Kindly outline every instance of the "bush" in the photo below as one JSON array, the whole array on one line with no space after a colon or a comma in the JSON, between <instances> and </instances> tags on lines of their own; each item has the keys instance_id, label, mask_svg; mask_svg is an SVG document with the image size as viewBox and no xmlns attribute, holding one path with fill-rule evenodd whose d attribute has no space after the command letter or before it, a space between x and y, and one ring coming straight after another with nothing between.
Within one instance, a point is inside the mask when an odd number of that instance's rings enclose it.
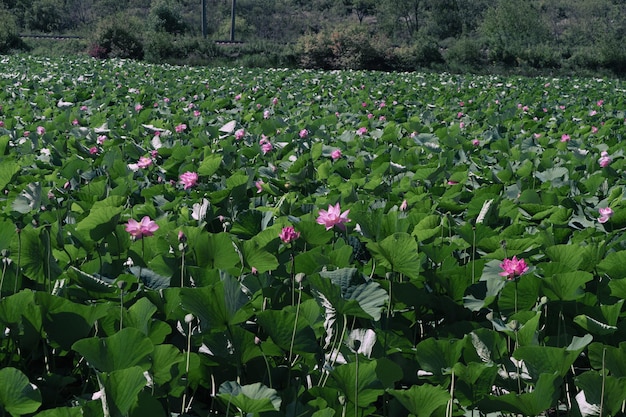
<instances>
[{"instance_id":1,"label":"bush","mask_svg":"<svg viewBox=\"0 0 626 417\"><path fill-rule=\"evenodd\" d=\"M144 55L143 45L140 36L141 32L137 29L139 26L127 17L118 16L111 19L107 19L101 23L96 33L95 39L89 52L90 56L98 58L114 58L143 59Z\"/></svg>"},{"instance_id":2,"label":"bush","mask_svg":"<svg viewBox=\"0 0 626 417\"><path fill-rule=\"evenodd\" d=\"M16 21L13 15L8 11L4 7L0 6L0 54L5 54L17 49L24 49L25 46L20 37Z\"/></svg>"},{"instance_id":3,"label":"bush","mask_svg":"<svg viewBox=\"0 0 626 417\"><path fill-rule=\"evenodd\" d=\"M157 63L184 64L207 65L222 55L219 48L212 41L197 37L177 36L163 32L149 33L145 45L145 58L148 62Z\"/></svg>"},{"instance_id":4,"label":"bush","mask_svg":"<svg viewBox=\"0 0 626 417\"><path fill-rule=\"evenodd\" d=\"M160 0L153 3L150 9L149 20L151 31L158 32L164 32L172 34L183 34L186 30L186 25L179 11L179 9L168 0Z\"/></svg>"},{"instance_id":5,"label":"bush","mask_svg":"<svg viewBox=\"0 0 626 417\"><path fill-rule=\"evenodd\" d=\"M446 51L445 56L445 60L449 68L453 71L459 71L463 72L476 70L483 66L486 62L486 57L484 52L482 43L478 40L472 38L464 37L457 40L453 41Z\"/></svg>"},{"instance_id":6,"label":"bush","mask_svg":"<svg viewBox=\"0 0 626 417\"><path fill-rule=\"evenodd\" d=\"M382 40L371 36L366 29L359 25L335 29L329 34L322 32L315 35L306 35L300 38L298 45L301 66L308 68L331 69L366 69L375 70L388 69L386 54L387 44ZM383 49L378 49L377 45L385 45Z\"/></svg>"}]
</instances>

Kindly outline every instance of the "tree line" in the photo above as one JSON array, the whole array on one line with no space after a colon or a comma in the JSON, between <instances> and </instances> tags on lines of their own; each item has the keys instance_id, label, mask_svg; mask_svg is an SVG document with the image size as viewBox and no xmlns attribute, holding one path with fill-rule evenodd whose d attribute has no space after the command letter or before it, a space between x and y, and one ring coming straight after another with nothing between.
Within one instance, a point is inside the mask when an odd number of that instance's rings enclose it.
<instances>
[{"instance_id":1,"label":"tree line","mask_svg":"<svg viewBox=\"0 0 626 417\"><path fill-rule=\"evenodd\" d=\"M413 70L427 68L438 70L471 71L513 70L624 74L626 70L626 49L622 47L626 34L626 0L265 0L236 0L235 40L243 43L234 49L217 48L214 41L230 39L232 0L206 0L207 37L202 37L201 0L0 0L0 53L28 46L16 39L17 35L27 33L71 34L85 37L85 51L96 57L116 56L179 63L212 63L236 59L238 63L251 65L393 70Z\"/></svg>"}]
</instances>

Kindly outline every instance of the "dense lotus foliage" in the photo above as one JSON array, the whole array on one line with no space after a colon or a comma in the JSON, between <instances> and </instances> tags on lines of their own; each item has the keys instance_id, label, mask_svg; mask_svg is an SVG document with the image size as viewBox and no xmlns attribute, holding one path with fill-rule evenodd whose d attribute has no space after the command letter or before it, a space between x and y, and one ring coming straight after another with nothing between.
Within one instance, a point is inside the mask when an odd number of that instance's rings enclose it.
<instances>
[{"instance_id":1,"label":"dense lotus foliage","mask_svg":"<svg viewBox=\"0 0 626 417\"><path fill-rule=\"evenodd\" d=\"M625 89L620 82L603 79L502 78L440 74L184 68L119 61L40 59L15 56L2 58L0 101L0 256L0 415L20 416L343 416L620 415L626 399L626 267L624 176Z\"/></svg>"}]
</instances>

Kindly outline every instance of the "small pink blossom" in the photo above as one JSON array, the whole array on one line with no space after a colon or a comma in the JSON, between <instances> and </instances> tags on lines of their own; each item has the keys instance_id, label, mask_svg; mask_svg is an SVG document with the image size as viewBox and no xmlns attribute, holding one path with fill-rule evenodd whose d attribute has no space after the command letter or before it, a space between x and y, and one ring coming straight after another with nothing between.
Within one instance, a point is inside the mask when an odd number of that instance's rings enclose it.
<instances>
[{"instance_id":1,"label":"small pink blossom","mask_svg":"<svg viewBox=\"0 0 626 417\"><path fill-rule=\"evenodd\" d=\"M148 216L144 216L139 223L133 219L129 219L125 229L132 237L139 239L146 237L152 236L160 227Z\"/></svg>"},{"instance_id":2,"label":"small pink blossom","mask_svg":"<svg viewBox=\"0 0 626 417\"><path fill-rule=\"evenodd\" d=\"M24 131L23 133L23 137L29 137L30 133L30 131Z\"/></svg>"},{"instance_id":3,"label":"small pink blossom","mask_svg":"<svg viewBox=\"0 0 626 417\"><path fill-rule=\"evenodd\" d=\"M333 161L340 159L342 157L342 153L340 149L334 149L331 153L331 155L330 155Z\"/></svg>"},{"instance_id":4,"label":"small pink blossom","mask_svg":"<svg viewBox=\"0 0 626 417\"><path fill-rule=\"evenodd\" d=\"M449 180L447 182L448 185L457 185L458 183L457 181Z\"/></svg>"},{"instance_id":5,"label":"small pink blossom","mask_svg":"<svg viewBox=\"0 0 626 417\"><path fill-rule=\"evenodd\" d=\"M251 268L251 272L253 275L257 275L258 273L258 269L256 267L252 266Z\"/></svg>"},{"instance_id":6,"label":"small pink blossom","mask_svg":"<svg viewBox=\"0 0 626 417\"><path fill-rule=\"evenodd\" d=\"M569 142L571 138L570 137L568 134L563 134L560 141L563 142Z\"/></svg>"},{"instance_id":7,"label":"small pink blossom","mask_svg":"<svg viewBox=\"0 0 626 417\"><path fill-rule=\"evenodd\" d=\"M406 211L408 207L408 204L406 199L404 199L400 205L399 208L400 211Z\"/></svg>"},{"instance_id":8,"label":"small pink blossom","mask_svg":"<svg viewBox=\"0 0 626 417\"><path fill-rule=\"evenodd\" d=\"M269 110L265 110L263 113L263 118L265 119L269 119L270 115L270 111Z\"/></svg>"},{"instance_id":9,"label":"small pink blossom","mask_svg":"<svg viewBox=\"0 0 626 417\"><path fill-rule=\"evenodd\" d=\"M181 230L179 230L178 233L178 241L182 243L185 243L187 239L187 238L183 231Z\"/></svg>"},{"instance_id":10,"label":"small pink blossom","mask_svg":"<svg viewBox=\"0 0 626 417\"><path fill-rule=\"evenodd\" d=\"M241 99L241 94L236 94L238 95L235 95L234 99L237 101Z\"/></svg>"},{"instance_id":11,"label":"small pink blossom","mask_svg":"<svg viewBox=\"0 0 626 417\"><path fill-rule=\"evenodd\" d=\"M602 107L604 102L604 100L598 100L596 104L597 104L598 107Z\"/></svg>"},{"instance_id":12,"label":"small pink blossom","mask_svg":"<svg viewBox=\"0 0 626 417\"><path fill-rule=\"evenodd\" d=\"M350 222L348 215L350 210L348 210L341 212L340 204L336 202L335 206L329 205L327 210L320 209L316 221L317 223L325 226L327 231L336 226L341 230L346 230L344 223Z\"/></svg>"},{"instance_id":13,"label":"small pink blossom","mask_svg":"<svg viewBox=\"0 0 626 417\"><path fill-rule=\"evenodd\" d=\"M158 150L156 149L150 151L150 154L152 158L156 158L158 155Z\"/></svg>"},{"instance_id":14,"label":"small pink blossom","mask_svg":"<svg viewBox=\"0 0 626 417\"><path fill-rule=\"evenodd\" d=\"M198 174L195 172L193 172L188 171L180 175L179 180L180 183L183 184L183 188L186 190L196 185L196 184L198 180Z\"/></svg>"},{"instance_id":15,"label":"small pink blossom","mask_svg":"<svg viewBox=\"0 0 626 417\"><path fill-rule=\"evenodd\" d=\"M366 102L362 102L362 107L364 108L368 106L368 103Z\"/></svg>"},{"instance_id":16,"label":"small pink blossom","mask_svg":"<svg viewBox=\"0 0 626 417\"><path fill-rule=\"evenodd\" d=\"M598 128L596 126L592 126L591 128L591 132L595 134L596 133L598 132Z\"/></svg>"},{"instance_id":17,"label":"small pink blossom","mask_svg":"<svg viewBox=\"0 0 626 417\"><path fill-rule=\"evenodd\" d=\"M384 108L386 105L385 101L381 101L379 105L379 108Z\"/></svg>"},{"instance_id":18,"label":"small pink blossom","mask_svg":"<svg viewBox=\"0 0 626 417\"><path fill-rule=\"evenodd\" d=\"M152 166L152 159L144 156L140 157L138 162L137 164L138 168L142 168L143 169L149 167L151 164Z\"/></svg>"},{"instance_id":19,"label":"small pink blossom","mask_svg":"<svg viewBox=\"0 0 626 417\"><path fill-rule=\"evenodd\" d=\"M541 138L542 134L538 133L534 133L533 135L535 139L537 139Z\"/></svg>"},{"instance_id":20,"label":"small pink blossom","mask_svg":"<svg viewBox=\"0 0 626 417\"><path fill-rule=\"evenodd\" d=\"M39 126L36 128L37 134L41 136L45 134L46 131L44 127L43 126Z\"/></svg>"},{"instance_id":21,"label":"small pink blossom","mask_svg":"<svg viewBox=\"0 0 626 417\"><path fill-rule=\"evenodd\" d=\"M597 112L596 110L592 110L589 112L589 116L594 116L598 113Z\"/></svg>"},{"instance_id":22,"label":"small pink blossom","mask_svg":"<svg viewBox=\"0 0 626 417\"><path fill-rule=\"evenodd\" d=\"M511 280L520 275L526 272L529 268L524 260L525 259L517 259L515 255L513 258L509 259L508 258L504 259L500 266L503 270L499 275Z\"/></svg>"},{"instance_id":23,"label":"small pink blossom","mask_svg":"<svg viewBox=\"0 0 626 417\"><path fill-rule=\"evenodd\" d=\"M79 125L79 121L78 119L74 119L72 122L72 125L77 126L75 125Z\"/></svg>"},{"instance_id":24,"label":"small pink blossom","mask_svg":"<svg viewBox=\"0 0 626 417\"><path fill-rule=\"evenodd\" d=\"M187 129L187 125L183 123L179 124L180 125L175 126L175 131L178 133L180 133Z\"/></svg>"},{"instance_id":25,"label":"small pink blossom","mask_svg":"<svg viewBox=\"0 0 626 417\"><path fill-rule=\"evenodd\" d=\"M375 116L371 113L368 113L367 118L369 119L371 119Z\"/></svg>"},{"instance_id":26,"label":"small pink blossom","mask_svg":"<svg viewBox=\"0 0 626 417\"><path fill-rule=\"evenodd\" d=\"M458 112L457 114L457 118L462 118L464 115L464 113L462 112Z\"/></svg>"},{"instance_id":27,"label":"small pink blossom","mask_svg":"<svg viewBox=\"0 0 626 417\"><path fill-rule=\"evenodd\" d=\"M379 116L379 121L386 121L386 117L384 115L380 115L382 116Z\"/></svg>"},{"instance_id":28,"label":"small pink blossom","mask_svg":"<svg viewBox=\"0 0 626 417\"><path fill-rule=\"evenodd\" d=\"M104 135L99 135L96 140L96 142L98 145L102 145L106 140L108 138Z\"/></svg>"},{"instance_id":29,"label":"small pink blossom","mask_svg":"<svg viewBox=\"0 0 626 417\"><path fill-rule=\"evenodd\" d=\"M303 129L299 131L299 137L302 139L307 138L309 133L307 129Z\"/></svg>"},{"instance_id":30,"label":"small pink blossom","mask_svg":"<svg viewBox=\"0 0 626 417\"><path fill-rule=\"evenodd\" d=\"M356 132L357 135L361 136L367 133L367 128L365 127L360 127Z\"/></svg>"},{"instance_id":31,"label":"small pink blossom","mask_svg":"<svg viewBox=\"0 0 626 417\"><path fill-rule=\"evenodd\" d=\"M601 152L601 156L598 160L599 164L602 168L609 166L612 161L611 157L608 154L608 152L604 151Z\"/></svg>"},{"instance_id":32,"label":"small pink blossom","mask_svg":"<svg viewBox=\"0 0 626 417\"><path fill-rule=\"evenodd\" d=\"M473 139L472 141L472 145L475 146L479 146L480 144L480 140L478 139Z\"/></svg>"},{"instance_id":33,"label":"small pink blossom","mask_svg":"<svg viewBox=\"0 0 626 417\"><path fill-rule=\"evenodd\" d=\"M5 125L4 121L0 120L0 127L4 127Z\"/></svg>"},{"instance_id":34,"label":"small pink blossom","mask_svg":"<svg viewBox=\"0 0 626 417\"><path fill-rule=\"evenodd\" d=\"M242 140L245 134L245 130L243 128L238 130L235 133L235 139L237 140Z\"/></svg>"},{"instance_id":35,"label":"small pink blossom","mask_svg":"<svg viewBox=\"0 0 626 417\"><path fill-rule=\"evenodd\" d=\"M98 153L98 148L95 146L94 146L90 148L89 151L90 154L94 155Z\"/></svg>"},{"instance_id":36,"label":"small pink blossom","mask_svg":"<svg viewBox=\"0 0 626 417\"><path fill-rule=\"evenodd\" d=\"M598 211L599 211L600 217L598 217L598 221L601 223L605 223L613 216L614 212L610 207L605 207L607 208L599 208Z\"/></svg>"},{"instance_id":37,"label":"small pink blossom","mask_svg":"<svg viewBox=\"0 0 626 417\"><path fill-rule=\"evenodd\" d=\"M278 98L274 97L272 100L272 104L274 105L278 104Z\"/></svg>"},{"instance_id":38,"label":"small pink blossom","mask_svg":"<svg viewBox=\"0 0 626 417\"><path fill-rule=\"evenodd\" d=\"M300 232L296 231L293 226L286 226L288 227L283 227L279 235L280 239L285 243L288 244L296 240L300 237Z\"/></svg>"},{"instance_id":39,"label":"small pink blossom","mask_svg":"<svg viewBox=\"0 0 626 417\"><path fill-rule=\"evenodd\" d=\"M88 110L88 107L84 105L80 107L81 112L82 111L84 111Z\"/></svg>"},{"instance_id":40,"label":"small pink blossom","mask_svg":"<svg viewBox=\"0 0 626 417\"><path fill-rule=\"evenodd\" d=\"M142 110L143 109L143 105L139 104L136 104L134 108L136 112L138 112Z\"/></svg>"},{"instance_id":41,"label":"small pink blossom","mask_svg":"<svg viewBox=\"0 0 626 417\"><path fill-rule=\"evenodd\" d=\"M464 122L460 122L459 125L460 128L463 129L465 128L465 124Z\"/></svg>"},{"instance_id":42,"label":"small pink blossom","mask_svg":"<svg viewBox=\"0 0 626 417\"><path fill-rule=\"evenodd\" d=\"M261 140L260 141L261 150L263 154L264 155L272 151L273 150L273 146L269 140L263 135Z\"/></svg>"},{"instance_id":43,"label":"small pink blossom","mask_svg":"<svg viewBox=\"0 0 626 417\"><path fill-rule=\"evenodd\" d=\"M195 111L193 113L194 117L199 117L201 114L201 112L197 110L193 110Z\"/></svg>"},{"instance_id":44,"label":"small pink blossom","mask_svg":"<svg viewBox=\"0 0 626 417\"><path fill-rule=\"evenodd\" d=\"M255 186L257 189L257 194L263 192L263 188L264 182L261 180L259 180L255 182Z\"/></svg>"},{"instance_id":45,"label":"small pink blossom","mask_svg":"<svg viewBox=\"0 0 626 417\"><path fill-rule=\"evenodd\" d=\"M170 99L167 97L166 97L163 99L164 103L168 104L166 103L170 103Z\"/></svg>"}]
</instances>

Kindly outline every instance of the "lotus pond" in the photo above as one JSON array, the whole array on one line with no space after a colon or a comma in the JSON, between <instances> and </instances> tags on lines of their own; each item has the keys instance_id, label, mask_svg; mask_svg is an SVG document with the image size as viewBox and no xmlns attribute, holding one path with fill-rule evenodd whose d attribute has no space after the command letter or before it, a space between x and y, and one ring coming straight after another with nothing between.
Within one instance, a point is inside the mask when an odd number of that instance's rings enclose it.
<instances>
[{"instance_id":1,"label":"lotus pond","mask_svg":"<svg viewBox=\"0 0 626 417\"><path fill-rule=\"evenodd\" d=\"M49 417L108 416L487 416L511 415L614 416L623 414L626 400L626 225L624 159L626 109L624 84L616 80L496 77L441 74L187 68L117 60L48 59L13 56L1 58L0 91L0 257L0 415Z\"/></svg>"}]
</instances>

